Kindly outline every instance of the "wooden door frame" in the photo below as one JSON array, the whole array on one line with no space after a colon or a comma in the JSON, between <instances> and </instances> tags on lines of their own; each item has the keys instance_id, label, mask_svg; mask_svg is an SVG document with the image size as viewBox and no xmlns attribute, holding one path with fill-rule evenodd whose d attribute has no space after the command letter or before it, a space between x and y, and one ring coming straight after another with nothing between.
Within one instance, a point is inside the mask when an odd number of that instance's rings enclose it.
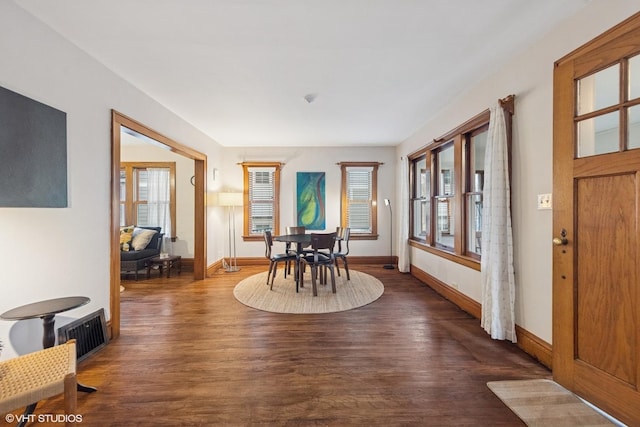
<instances>
[{"instance_id":1,"label":"wooden door frame","mask_svg":"<svg viewBox=\"0 0 640 427\"><path fill-rule=\"evenodd\" d=\"M120 214L120 183L121 127L123 126L166 145L172 152L194 160L194 185L195 189L194 232L194 270L193 275L195 280L203 280L206 276L206 196L205 191L207 159L206 155L183 145L161 134L139 122L112 109L111 115L112 119L111 134L112 147L111 170L111 190L110 265L110 316L109 325L112 339L120 336L120 250L119 246Z\"/></svg>"}]
</instances>

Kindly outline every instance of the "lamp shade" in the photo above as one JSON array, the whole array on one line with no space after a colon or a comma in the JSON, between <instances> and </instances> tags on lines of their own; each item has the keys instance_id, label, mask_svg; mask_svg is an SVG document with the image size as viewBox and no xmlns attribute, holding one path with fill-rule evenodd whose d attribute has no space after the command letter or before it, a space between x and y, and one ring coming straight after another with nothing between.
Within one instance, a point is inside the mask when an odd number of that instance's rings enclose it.
<instances>
[{"instance_id":1,"label":"lamp shade","mask_svg":"<svg viewBox=\"0 0 640 427\"><path fill-rule=\"evenodd\" d=\"M218 195L218 206L243 206L243 192L219 192Z\"/></svg>"}]
</instances>

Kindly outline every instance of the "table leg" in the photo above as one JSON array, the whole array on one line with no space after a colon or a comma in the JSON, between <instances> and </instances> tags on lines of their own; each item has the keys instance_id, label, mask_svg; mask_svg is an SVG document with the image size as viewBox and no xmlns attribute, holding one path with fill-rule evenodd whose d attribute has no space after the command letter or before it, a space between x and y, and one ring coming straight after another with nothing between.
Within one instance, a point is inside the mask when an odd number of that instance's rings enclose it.
<instances>
[{"instance_id":1,"label":"table leg","mask_svg":"<svg viewBox=\"0 0 640 427\"><path fill-rule=\"evenodd\" d=\"M79 383L77 383L77 390L83 392L88 393L92 393L97 391L97 388L93 387L94 386L89 386Z\"/></svg>"},{"instance_id":2,"label":"table leg","mask_svg":"<svg viewBox=\"0 0 640 427\"><path fill-rule=\"evenodd\" d=\"M49 348L55 346L55 334L54 327L55 321L54 319L55 315L47 315L42 317L43 323L43 348Z\"/></svg>"},{"instance_id":3,"label":"table leg","mask_svg":"<svg viewBox=\"0 0 640 427\"><path fill-rule=\"evenodd\" d=\"M54 329L55 321L55 315L48 315L43 317L43 348L49 348L55 346L55 333ZM77 386L77 390L80 391L90 393L97 391L95 387L88 386L78 383ZM35 409L37 402L28 406L25 410L24 414L27 415L31 414ZM22 419L29 419L26 417Z\"/></svg>"},{"instance_id":4,"label":"table leg","mask_svg":"<svg viewBox=\"0 0 640 427\"><path fill-rule=\"evenodd\" d=\"M37 402L31 404L26 407L24 412L23 413L22 419L17 425L17 427L24 427L30 419L30 415L34 412L37 405Z\"/></svg>"}]
</instances>

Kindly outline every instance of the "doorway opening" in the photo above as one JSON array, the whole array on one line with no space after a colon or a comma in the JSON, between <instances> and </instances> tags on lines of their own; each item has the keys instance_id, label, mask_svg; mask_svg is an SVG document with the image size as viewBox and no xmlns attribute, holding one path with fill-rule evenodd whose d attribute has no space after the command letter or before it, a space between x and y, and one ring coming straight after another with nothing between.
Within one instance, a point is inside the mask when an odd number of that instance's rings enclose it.
<instances>
[{"instance_id":1,"label":"doorway opening","mask_svg":"<svg viewBox=\"0 0 640 427\"><path fill-rule=\"evenodd\" d=\"M158 143L171 151L194 161L193 175L192 182L194 190L193 270L194 280L203 280L206 275L206 228L205 201L206 155L183 145L112 109L112 151L111 174L111 210L110 290L110 319L109 324L112 340L120 335L120 253L119 237L120 225L120 181L122 138L122 131L126 129Z\"/></svg>"}]
</instances>

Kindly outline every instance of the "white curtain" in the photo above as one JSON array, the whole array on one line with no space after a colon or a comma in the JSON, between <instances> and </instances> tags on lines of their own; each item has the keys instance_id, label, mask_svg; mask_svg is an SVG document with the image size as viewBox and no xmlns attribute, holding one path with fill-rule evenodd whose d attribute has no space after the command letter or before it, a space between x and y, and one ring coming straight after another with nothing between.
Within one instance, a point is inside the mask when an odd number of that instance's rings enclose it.
<instances>
[{"instance_id":1,"label":"white curtain","mask_svg":"<svg viewBox=\"0 0 640 427\"><path fill-rule=\"evenodd\" d=\"M516 343L514 305L515 307L515 280L513 264L513 243L510 208L510 190L507 139L504 110L499 102L490 111L490 119L485 157L485 178L483 191L481 280L482 288L482 310L481 325L494 339L509 340Z\"/></svg>"},{"instance_id":2,"label":"white curtain","mask_svg":"<svg viewBox=\"0 0 640 427\"><path fill-rule=\"evenodd\" d=\"M397 246L398 250L398 270L401 272L406 273L410 271L410 248L408 243L409 235L409 186L408 163L408 159L405 157L401 157L400 172L399 176L401 177L400 193L399 214L398 216L400 220L399 226Z\"/></svg>"},{"instance_id":3,"label":"white curtain","mask_svg":"<svg viewBox=\"0 0 640 427\"><path fill-rule=\"evenodd\" d=\"M151 226L158 226L162 227L162 231L167 237L171 236L170 198L170 170L167 168L147 168L148 188L147 200L148 214L148 224Z\"/></svg>"}]
</instances>

